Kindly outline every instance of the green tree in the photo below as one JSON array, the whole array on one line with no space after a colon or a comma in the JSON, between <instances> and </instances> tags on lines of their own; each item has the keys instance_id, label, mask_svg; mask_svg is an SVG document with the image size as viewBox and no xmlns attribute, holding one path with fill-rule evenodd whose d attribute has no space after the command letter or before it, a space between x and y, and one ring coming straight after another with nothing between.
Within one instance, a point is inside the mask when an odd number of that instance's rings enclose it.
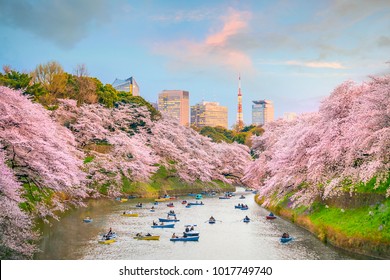
<instances>
[{"instance_id":1,"label":"green tree","mask_svg":"<svg viewBox=\"0 0 390 280\"><path fill-rule=\"evenodd\" d=\"M10 88L23 91L23 94L32 96L35 101L46 92L40 83L32 83L32 77L25 73L21 73L15 70L11 70L9 66L3 66L4 73L0 73L0 85L9 87Z\"/></svg>"},{"instance_id":2,"label":"green tree","mask_svg":"<svg viewBox=\"0 0 390 280\"><path fill-rule=\"evenodd\" d=\"M118 102L128 103L132 103L137 104L140 106L146 106L147 108L151 114L151 116L152 120L156 120L160 118L161 116L161 114L148 102L143 98L140 96L132 96L130 93L121 91L118 94Z\"/></svg>"}]
</instances>

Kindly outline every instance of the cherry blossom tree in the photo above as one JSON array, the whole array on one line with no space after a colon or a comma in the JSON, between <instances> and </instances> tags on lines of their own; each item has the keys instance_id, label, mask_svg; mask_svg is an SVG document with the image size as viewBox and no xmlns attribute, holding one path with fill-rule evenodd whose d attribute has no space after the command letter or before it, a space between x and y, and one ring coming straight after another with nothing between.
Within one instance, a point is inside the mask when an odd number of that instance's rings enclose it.
<instances>
[{"instance_id":1,"label":"cherry blossom tree","mask_svg":"<svg viewBox=\"0 0 390 280\"><path fill-rule=\"evenodd\" d=\"M261 194L268 197L272 194L276 194L281 197L291 191L294 195L290 198L298 205L309 205L317 198L325 198L337 195L342 192L346 180L354 184L365 182L375 178L378 185L389 177L390 133L390 76L383 77L373 77L370 81L359 85L352 82L346 82L336 88L329 97L323 100L318 113L314 113L302 115L295 121L287 123L281 120L272 123L265 126L265 132L262 136L253 138L253 146L258 158L248 166L242 181L259 189ZM386 192L390 196L390 187Z\"/></svg>"},{"instance_id":2,"label":"cherry blossom tree","mask_svg":"<svg viewBox=\"0 0 390 280\"><path fill-rule=\"evenodd\" d=\"M5 87L0 87L0 142L3 147L7 159L17 179L25 183L27 193L33 185L38 189L40 194L51 198L51 206L46 205L44 200L36 200L35 211L42 217L49 215L54 215L54 211L66 209L69 204L80 205L87 194L84 184L85 174L80 168L82 164L82 153L75 148L75 139L71 132L64 127L52 121L48 112L39 104L32 103L27 97L18 92Z\"/></svg>"},{"instance_id":3,"label":"cherry blossom tree","mask_svg":"<svg viewBox=\"0 0 390 280\"><path fill-rule=\"evenodd\" d=\"M0 145L0 206L1 210L0 215L0 259L18 259L24 257L30 258L36 250L35 246L30 242L36 239L37 236L33 233L31 218L24 212L20 209L18 205L22 200L20 196L21 192L21 185L16 180L12 171L5 163L5 156L2 148Z\"/></svg>"}]
</instances>

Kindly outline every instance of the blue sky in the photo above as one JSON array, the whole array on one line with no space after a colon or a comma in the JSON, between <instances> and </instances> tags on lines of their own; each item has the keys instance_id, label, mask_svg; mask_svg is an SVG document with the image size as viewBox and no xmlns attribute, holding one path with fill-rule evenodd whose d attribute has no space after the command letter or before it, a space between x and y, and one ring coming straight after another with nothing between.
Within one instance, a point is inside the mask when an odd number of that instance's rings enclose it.
<instances>
[{"instance_id":1,"label":"blue sky","mask_svg":"<svg viewBox=\"0 0 390 280\"><path fill-rule=\"evenodd\" d=\"M181 89L190 91L190 106L202 100L219 102L229 108L229 125L234 124L236 117L238 74L241 72L244 120L248 125L251 121L251 100L268 99L274 102L276 117L282 117L284 112L308 112L317 110L321 100L339 84L346 80L363 81L369 76L390 73L390 39L390 0L352 1L173 1L79 0L25 0L0 0L0 64L10 66L20 71L31 71L39 64L54 60L59 62L67 72L72 72L78 64L85 64L90 75L98 78L104 83L111 83L117 78L123 79L134 76L140 87L141 94L147 101L156 102L158 93L165 89Z\"/></svg>"}]
</instances>

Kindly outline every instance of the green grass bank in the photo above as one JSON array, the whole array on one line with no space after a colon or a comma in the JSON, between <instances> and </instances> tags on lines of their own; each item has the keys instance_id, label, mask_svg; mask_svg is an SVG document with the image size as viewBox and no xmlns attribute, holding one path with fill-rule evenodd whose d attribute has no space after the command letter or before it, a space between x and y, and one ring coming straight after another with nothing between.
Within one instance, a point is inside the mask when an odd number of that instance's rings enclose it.
<instances>
[{"instance_id":1,"label":"green grass bank","mask_svg":"<svg viewBox=\"0 0 390 280\"><path fill-rule=\"evenodd\" d=\"M187 195L189 193L199 193L203 191L214 191L218 192L231 191L235 191L235 186L219 181L204 182L197 180L192 183L188 183L181 180L175 174L175 170L169 170L165 167L161 165L156 173L151 178L149 182L137 182L129 180L127 177L122 177L122 193L125 195L132 195L144 198L152 198L167 194L171 196Z\"/></svg>"},{"instance_id":2,"label":"green grass bank","mask_svg":"<svg viewBox=\"0 0 390 280\"><path fill-rule=\"evenodd\" d=\"M279 216L289 220L294 223L308 230L324 242L347 251L380 259L390 259L390 198L386 198L385 194L375 190L375 192L357 192L352 195L348 192L335 198L323 201L319 200L309 207L305 207L291 208L292 203L289 198L292 194L288 194L281 199L274 198L271 203L267 208ZM255 196L256 202L261 205L264 201L264 197Z\"/></svg>"}]
</instances>

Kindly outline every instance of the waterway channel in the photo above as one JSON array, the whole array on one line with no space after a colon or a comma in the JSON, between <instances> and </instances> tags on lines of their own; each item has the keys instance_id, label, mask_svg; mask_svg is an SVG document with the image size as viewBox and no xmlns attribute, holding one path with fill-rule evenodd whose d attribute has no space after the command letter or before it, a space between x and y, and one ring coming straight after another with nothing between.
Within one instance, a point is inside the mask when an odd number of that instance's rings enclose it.
<instances>
[{"instance_id":1,"label":"waterway channel","mask_svg":"<svg viewBox=\"0 0 390 280\"><path fill-rule=\"evenodd\" d=\"M254 200L255 195L240 188L231 199L219 199L218 195L214 197L203 196L203 206L195 206L188 208L180 203L184 200L195 202L195 198L187 196L172 200L174 208L167 207L167 202L163 202L156 206L156 212L150 211L154 201L148 200L130 199L126 202L103 200L91 201L88 207L68 211L61 217L60 221L42 226L42 239L40 245L41 252L35 255L35 259L54 260L129 260L133 259L140 260L168 259L199 260L263 260L320 259L324 260L341 259L354 259L360 257L347 254L324 244L307 231L279 217L274 220L266 220L267 210L257 205ZM195 242L174 242L170 241L172 234L182 235L185 224L196 224L196 230L200 232L199 241ZM174 210L180 222L175 223L175 228L151 228L152 222L162 218L166 218L168 210ZM107 245L99 244L98 240L110 227L118 234L117 242ZM161 239L157 241L137 240L132 238L138 233L159 235ZM281 244L279 238L283 232L287 232L294 237L293 241L286 244ZM139 217L125 217L120 214L129 209L135 213L139 213ZM249 210L234 209L238 203L244 203L249 206ZM94 220L90 223L84 223L83 219L88 215ZM209 224L208 220L211 215L218 221L214 224ZM244 223L243 219L246 215L252 220L248 223ZM134 207L139 202L143 202L143 208ZM246 199L239 198L242 193Z\"/></svg>"}]
</instances>

